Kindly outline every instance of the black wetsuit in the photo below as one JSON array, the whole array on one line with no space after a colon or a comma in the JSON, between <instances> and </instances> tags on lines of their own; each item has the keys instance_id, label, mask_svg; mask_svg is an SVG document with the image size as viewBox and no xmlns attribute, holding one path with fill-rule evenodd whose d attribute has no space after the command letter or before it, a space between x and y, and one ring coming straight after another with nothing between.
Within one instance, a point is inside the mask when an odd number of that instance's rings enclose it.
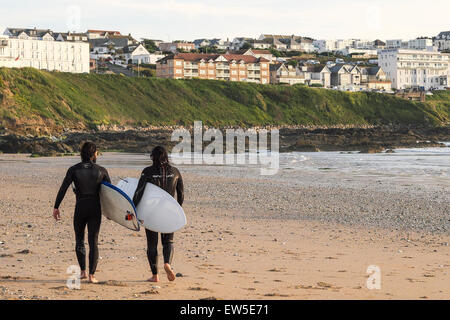
<instances>
[{"instance_id":1,"label":"black wetsuit","mask_svg":"<svg viewBox=\"0 0 450 320\"><path fill-rule=\"evenodd\" d=\"M82 271L86 271L86 264L84 238L85 227L88 226L89 260L89 274L94 274L97 266L98 256L98 237L101 221L101 210L99 194L100 183L103 181L111 182L108 173L106 169L91 162L81 162L69 168L57 196L55 203L54 208L59 208L69 186L74 183L74 191L76 195L76 201L74 219L74 227L76 239L76 253L79 264Z\"/></svg>"},{"instance_id":2,"label":"black wetsuit","mask_svg":"<svg viewBox=\"0 0 450 320\"><path fill-rule=\"evenodd\" d=\"M176 168L167 164L166 165L160 166L155 165L145 168L142 173L133 200L136 207L144 194L146 183L151 183L163 189L174 197L177 192L177 200L180 205L182 205L184 198L183 181L180 173L177 168ZM158 233L146 229L147 245L147 255L151 270L155 276L158 272L158 254L157 250L158 240ZM161 233L161 240L163 247L163 251L164 263L171 263L173 255L173 233Z\"/></svg>"}]
</instances>

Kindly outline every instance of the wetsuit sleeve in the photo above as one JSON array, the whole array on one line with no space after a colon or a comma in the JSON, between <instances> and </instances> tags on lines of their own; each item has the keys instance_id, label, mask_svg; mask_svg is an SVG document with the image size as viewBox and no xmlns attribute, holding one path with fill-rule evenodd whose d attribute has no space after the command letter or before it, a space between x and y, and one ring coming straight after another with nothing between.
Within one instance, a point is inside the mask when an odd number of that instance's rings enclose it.
<instances>
[{"instance_id":1,"label":"wetsuit sleeve","mask_svg":"<svg viewBox=\"0 0 450 320\"><path fill-rule=\"evenodd\" d=\"M105 168L103 168L104 178L103 176L103 181L105 181L111 184L111 180L108 172Z\"/></svg>"},{"instance_id":2,"label":"wetsuit sleeve","mask_svg":"<svg viewBox=\"0 0 450 320\"><path fill-rule=\"evenodd\" d=\"M69 168L64 179L57 195L56 200L54 206L54 208L58 209L65 195L68 188L72 182L73 180L73 172L72 168Z\"/></svg>"},{"instance_id":3,"label":"wetsuit sleeve","mask_svg":"<svg viewBox=\"0 0 450 320\"><path fill-rule=\"evenodd\" d=\"M177 200L180 205L181 206L182 206L184 199L184 189L182 177L180 173L179 172L179 177L177 180L176 190L177 192Z\"/></svg>"},{"instance_id":4,"label":"wetsuit sleeve","mask_svg":"<svg viewBox=\"0 0 450 320\"><path fill-rule=\"evenodd\" d=\"M145 189L146 183L147 182L145 170L142 173L137 186L135 193L133 197L133 202L136 207L137 207L143 195Z\"/></svg>"}]
</instances>

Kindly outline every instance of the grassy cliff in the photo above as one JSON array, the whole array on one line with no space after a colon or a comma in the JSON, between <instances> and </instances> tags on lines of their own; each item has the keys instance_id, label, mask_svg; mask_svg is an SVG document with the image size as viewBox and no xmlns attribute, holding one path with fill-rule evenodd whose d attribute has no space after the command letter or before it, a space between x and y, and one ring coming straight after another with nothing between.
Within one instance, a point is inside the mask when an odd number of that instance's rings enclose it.
<instances>
[{"instance_id":1,"label":"grassy cliff","mask_svg":"<svg viewBox=\"0 0 450 320\"><path fill-rule=\"evenodd\" d=\"M151 78L129 78L117 75L76 74L42 71L30 68L18 69L0 68L0 108L1 126L18 131L35 127L46 127L45 132L53 132L65 127L81 129L88 128L98 124L114 124L138 126L153 125L192 125L194 120L202 120L204 124L216 126L237 125L245 126L262 125L330 125L403 124L439 126L450 122L450 92L440 92L428 99L426 103L412 102L387 95L372 93L350 93L300 86L291 87L245 83L201 80L175 80Z\"/></svg>"}]
</instances>

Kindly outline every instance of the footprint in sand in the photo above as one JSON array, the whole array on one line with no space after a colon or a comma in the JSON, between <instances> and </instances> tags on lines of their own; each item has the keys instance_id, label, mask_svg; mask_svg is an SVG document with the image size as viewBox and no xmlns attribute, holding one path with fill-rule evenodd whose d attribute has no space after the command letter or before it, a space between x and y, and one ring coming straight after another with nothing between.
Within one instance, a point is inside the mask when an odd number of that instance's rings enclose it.
<instances>
[{"instance_id":1,"label":"footprint in sand","mask_svg":"<svg viewBox=\"0 0 450 320\"><path fill-rule=\"evenodd\" d=\"M200 287L189 287L188 290L197 291L209 291L209 289Z\"/></svg>"},{"instance_id":2,"label":"footprint in sand","mask_svg":"<svg viewBox=\"0 0 450 320\"><path fill-rule=\"evenodd\" d=\"M213 296L210 297L202 298L198 299L201 300L220 300L220 298L217 298Z\"/></svg>"},{"instance_id":3,"label":"footprint in sand","mask_svg":"<svg viewBox=\"0 0 450 320\"><path fill-rule=\"evenodd\" d=\"M291 296L286 294L272 293L268 293L263 296L270 297L287 297Z\"/></svg>"},{"instance_id":4,"label":"footprint in sand","mask_svg":"<svg viewBox=\"0 0 450 320\"><path fill-rule=\"evenodd\" d=\"M138 294L148 295L152 295L159 294L159 291L154 289L150 290L148 290L140 293Z\"/></svg>"},{"instance_id":5,"label":"footprint in sand","mask_svg":"<svg viewBox=\"0 0 450 320\"><path fill-rule=\"evenodd\" d=\"M98 284L110 286L116 286L123 287L127 287L127 286L124 282L113 280L106 280L108 281L104 281L98 282Z\"/></svg>"}]
</instances>

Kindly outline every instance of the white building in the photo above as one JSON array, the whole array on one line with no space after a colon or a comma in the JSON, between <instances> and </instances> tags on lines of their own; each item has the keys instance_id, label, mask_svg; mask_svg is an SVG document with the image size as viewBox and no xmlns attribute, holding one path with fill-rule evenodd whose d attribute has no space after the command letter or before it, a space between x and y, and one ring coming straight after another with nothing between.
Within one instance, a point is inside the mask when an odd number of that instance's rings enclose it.
<instances>
[{"instance_id":1,"label":"white building","mask_svg":"<svg viewBox=\"0 0 450 320\"><path fill-rule=\"evenodd\" d=\"M406 40L399 39L387 40L386 43L386 49L401 49L422 50L434 50L433 44L433 40L425 38L426 39L415 39L404 41Z\"/></svg>"},{"instance_id":2,"label":"white building","mask_svg":"<svg viewBox=\"0 0 450 320\"><path fill-rule=\"evenodd\" d=\"M402 49L400 48L407 49L408 47L408 41L404 41L401 39L394 39L390 40L386 40L386 49Z\"/></svg>"},{"instance_id":3,"label":"white building","mask_svg":"<svg viewBox=\"0 0 450 320\"><path fill-rule=\"evenodd\" d=\"M59 34L48 30L24 29L14 29L8 28L0 39L0 67L30 67L52 71L54 70L63 72L82 73L89 73L89 42L70 40L56 40Z\"/></svg>"},{"instance_id":4,"label":"white building","mask_svg":"<svg viewBox=\"0 0 450 320\"><path fill-rule=\"evenodd\" d=\"M417 50L433 50L433 40L431 39L426 38L424 39L417 39L409 40L408 43L408 49Z\"/></svg>"},{"instance_id":5,"label":"white building","mask_svg":"<svg viewBox=\"0 0 450 320\"><path fill-rule=\"evenodd\" d=\"M434 51L415 50L405 49L387 49L380 51L378 55L379 65L386 74L387 78L392 82L392 88L397 89L417 88L426 90L435 89L443 89L447 87L450 73L450 66L449 55Z\"/></svg>"},{"instance_id":6,"label":"white building","mask_svg":"<svg viewBox=\"0 0 450 320\"><path fill-rule=\"evenodd\" d=\"M149 64L156 64L157 61L165 57L167 55L156 53L150 53L150 60Z\"/></svg>"},{"instance_id":7,"label":"white building","mask_svg":"<svg viewBox=\"0 0 450 320\"><path fill-rule=\"evenodd\" d=\"M316 49L316 51L320 53L325 52L333 52L340 51L344 50L348 48L353 48L355 41L354 39L339 39L337 40L317 40L313 41L313 45Z\"/></svg>"},{"instance_id":8,"label":"white building","mask_svg":"<svg viewBox=\"0 0 450 320\"><path fill-rule=\"evenodd\" d=\"M134 64L142 63L149 64L150 62L150 54L145 47L141 44L140 44L136 46L128 46L123 49L124 54L125 56L125 60L126 62L130 62Z\"/></svg>"},{"instance_id":9,"label":"white building","mask_svg":"<svg viewBox=\"0 0 450 320\"><path fill-rule=\"evenodd\" d=\"M377 56L378 52L378 50L376 49L361 49L349 48L345 48L347 49L338 50L342 55L346 55L359 54L365 55L368 57L373 57Z\"/></svg>"}]
</instances>

